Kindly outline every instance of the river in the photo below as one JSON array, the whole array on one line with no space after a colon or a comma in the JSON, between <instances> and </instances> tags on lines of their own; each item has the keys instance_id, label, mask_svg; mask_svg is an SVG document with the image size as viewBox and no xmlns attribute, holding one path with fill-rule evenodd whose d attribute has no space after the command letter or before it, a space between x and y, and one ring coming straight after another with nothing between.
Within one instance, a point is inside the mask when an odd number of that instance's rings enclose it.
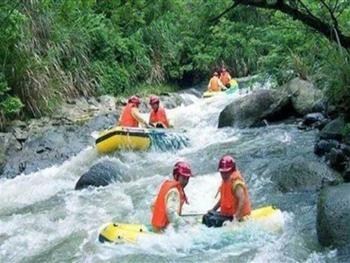
<instances>
[{"instance_id":1,"label":"river","mask_svg":"<svg viewBox=\"0 0 350 263\"><path fill-rule=\"evenodd\" d=\"M0 179L0 262L180 262L333 262L337 260L335 251L322 249L318 243L315 226L317 193L313 191L294 191L282 193L271 178L270 171L279 166L287 165L290 161L296 158L322 163L313 153L315 131L299 131L294 124L281 124L251 129L217 128L219 112L231 101L235 100L234 96L203 100L188 94L183 94L192 104L169 110L169 115L177 128L185 129L192 145L179 151L160 152L155 150L144 152L120 152L110 156L98 156L92 145L62 164L11 179ZM105 223L113 220L121 222L140 223L149 223L151 203L161 182L171 174L173 164L178 160L185 159L190 162L195 176L190 181L186 189L190 204L185 207L185 212L204 212L211 208L215 202L214 196L220 183L220 176L216 171L219 158L226 153L233 154L247 182L254 208L272 203L283 211L284 228L282 232L270 233L253 226L242 229L232 234L225 233L222 229L208 229L202 225L186 226L176 231L169 229L165 234L156 236L133 245L122 245L100 244L97 239L99 228ZM74 191L75 183L84 172L101 159L108 159L116 162L131 175L132 180L127 182L115 182L105 187L85 189L81 191Z\"/></svg>"}]
</instances>

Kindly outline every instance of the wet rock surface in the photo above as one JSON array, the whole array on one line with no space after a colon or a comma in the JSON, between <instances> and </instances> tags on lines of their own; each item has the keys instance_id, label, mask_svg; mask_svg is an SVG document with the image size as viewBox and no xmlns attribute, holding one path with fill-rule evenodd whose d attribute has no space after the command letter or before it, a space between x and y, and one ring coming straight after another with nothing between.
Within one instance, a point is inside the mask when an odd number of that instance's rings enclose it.
<instances>
[{"instance_id":1,"label":"wet rock surface","mask_svg":"<svg viewBox=\"0 0 350 263\"><path fill-rule=\"evenodd\" d=\"M131 180L130 176L127 175L126 171L123 171L120 166L116 162L105 160L93 166L85 173L80 177L75 186L75 190L80 190L89 187L95 187L106 186L112 182L117 181L122 182L126 182Z\"/></svg>"},{"instance_id":2,"label":"wet rock surface","mask_svg":"<svg viewBox=\"0 0 350 263\"><path fill-rule=\"evenodd\" d=\"M286 93L275 90L256 90L249 94L236 100L230 104L220 113L218 128L233 126L239 128L246 128L260 126L264 124L264 120L269 121L275 121L282 120L290 116L290 100Z\"/></svg>"},{"instance_id":3,"label":"wet rock surface","mask_svg":"<svg viewBox=\"0 0 350 263\"><path fill-rule=\"evenodd\" d=\"M350 183L339 184L341 185L331 186L327 186L322 189L320 193L318 202L317 211L317 233L320 244L324 246L330 246L338 248L339 247L348 246L350 242Z\"/></svg>"}]
</instances>

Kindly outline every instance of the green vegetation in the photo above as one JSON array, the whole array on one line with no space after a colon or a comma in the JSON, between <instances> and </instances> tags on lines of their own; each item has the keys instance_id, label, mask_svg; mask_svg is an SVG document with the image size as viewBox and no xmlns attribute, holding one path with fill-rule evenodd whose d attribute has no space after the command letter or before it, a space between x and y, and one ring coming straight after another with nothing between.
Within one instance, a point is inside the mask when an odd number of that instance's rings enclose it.
<instances>
[{"instance_id":1,"label":"green vegetation","mask_svg":"<svg viewBox=\"0 0 350 263\"><path fill-rule=\"evenodd\" d=\"M244 76L248 74L263 73L274 76L280 85L295 76L315 81L319 87L326 90L331 100L345 110L350 108L350 59L346 36L350 36L350 1L315 0L283 1L236 1L174 0L134 1L110 0L47 0L17 1L5 0L0 3L1 41L0 52L0 127L8 119L20 116L39 116L49 113L63 98L103 94L126 95L137 93L172 91L177 86L207 80L213 70L225 64L235 76ZM331 29L322 32L302 19L298 19L293 13L283 12L277 2L281 2L308 16L313 17L325 23ZM233 9L229 8L236 2Z\"/></svg>"}]
</instances>

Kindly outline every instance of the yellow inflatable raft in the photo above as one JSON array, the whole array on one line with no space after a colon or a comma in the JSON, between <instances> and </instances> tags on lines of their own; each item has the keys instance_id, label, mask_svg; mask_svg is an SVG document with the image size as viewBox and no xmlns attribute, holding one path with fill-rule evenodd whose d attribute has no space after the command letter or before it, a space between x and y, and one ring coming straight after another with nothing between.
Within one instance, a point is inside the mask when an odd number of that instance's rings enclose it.
<instances>
[{"instance_id":1,"label":"yellow inflatable raft","mask_svg":"<svg viewBox=\"0 0 350 263\"><path fill-rule=\"evenodd\" d=\"M151 141L149 135L148 129L136 128L116 127L102 132L95 142L98 153L109 153L118 150L146 150L150 147Z\"/></svg>"},{"instance_id":2,"label":"yellow inflatable raft","mask_svg":"<svg viewBox=\"0 0 350 263\"><path fill-rule=\"evenodd\" d=\"M207 98L218 95L223 94L231 94L237 91L238 89L238 84L236 80L234 79L232 79L230 83L230 88L224 91L213 92L211 91L207 91L203 93L203 98Z\"/></svg>"},{"instance_id":3,"label":"yellow inflatable raft","mask_svg":"<svg viewBox=\"0 0 350 263\"><path fill-rule=\"evenodd\" d=\"M153 231L146 226L141 224L133 224L113 223L109 223L102 227L99 236L99 241L103 243L104 242L109 242L118 244L123 243L133 243L137 242L138 238L143 236L155 234ZM244 225L252 221L258 223L265 229L269 231L278 231L282 229L283 225L283 216L280 210L271 206L264 207L253 210L247 221L240 223L233 224L225 227L229 231L233 231L239 228L244 227Z\"/></svg>"}]
</instances>

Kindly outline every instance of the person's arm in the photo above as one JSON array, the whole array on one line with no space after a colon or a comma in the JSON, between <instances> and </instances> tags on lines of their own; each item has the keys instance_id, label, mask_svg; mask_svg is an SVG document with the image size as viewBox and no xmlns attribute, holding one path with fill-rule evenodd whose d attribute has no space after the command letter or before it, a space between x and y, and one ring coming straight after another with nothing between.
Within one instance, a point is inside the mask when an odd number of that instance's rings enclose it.
<instances>
[{"instance_id":1,"label":"person's arm","mask_svg":"<svg viewBox=\"0 0 350 263\"><path fill-rule=\"evenodd\" d=\"M151 122L151 115L150 113L148 125L154 127L155 127L154 123Z\"/></svg>"},{"instance_id":2,"label":"person's arm","mask_svg":"<svg viewBox=\"0 0 350 263\"><path fill-rule=\"evenodd\" d=\"M222 85L222 81L219 79L218 81L220 89L223 90L227 89L226 88L223 83Z\"/></svg>"},{"instance_id":3,"label":"person's arm","mask_svg":"<svg viewBox=\"0 0 350 263\"><path fill-rule=\"evenodd\" d=\"M170 122L167 116L165 109L162 110L164 110L164 114L166 122L166 124L165 122L166 128L170 128Z\"/></svg>"},{"instance_id":4,"label":"person's arm","mask_svg":"<svg viewBox=\"0 0 350 263\"><path fill-rule=\"evenodd\" d=\"M221 204L220 199L219 197L219 199L212 209L207 212L213 211L217 211L220 206L220 202ZM220 188L222 187L219 187L217 192L215 196L215 199L220 193Z\"/></svg>"},{"instance_id":5,"label":"person's arm","mask_svg":"<svg viewBox=\"0 0 350 263\"><path fill-rule=\"evenodd\" d=\"M183 224L185 222L184 221L180 216L180 194L177 189L173 189L171 190L170 190L166 197L166 211L169 222L175 227L173 228L178 228L178 226Z\"/></svg>"},{"instance_id":6,"label":"person's arm","mask_svg":"<svg viewBox=\"0 0 350 263\"><path fill-rule=\"evenodd\" d=\"M147 127L149 127L148 123L142 118L137 108L133 107L135 108L132 108L131 113L134 118L140 123Z\"/></svg>"},{"instance_id":7,"label":"person's arm","mask_svg":"<svg viewBox=\"0 0 350 263\"><path fill-rule=\"evenodd\" d=\"M243 218L242 213L242 211L245 200L244 190L242 185L240 184L235 187L235 191L234 193L238 200L238 205L236 213L234 216L238 221Z\"/></svg>"},{"instance_id":8,"label":"person's arm","mask_svg":"<svg viewBox=\"0 0 350 263\"><path fill-rule=\"evenodd\" d=\"M211 87L210 89L211 86L211 83L212 79L210 79L210 80L207 87L208 91L211 91Z\"/></svg>"}]
</instances>

